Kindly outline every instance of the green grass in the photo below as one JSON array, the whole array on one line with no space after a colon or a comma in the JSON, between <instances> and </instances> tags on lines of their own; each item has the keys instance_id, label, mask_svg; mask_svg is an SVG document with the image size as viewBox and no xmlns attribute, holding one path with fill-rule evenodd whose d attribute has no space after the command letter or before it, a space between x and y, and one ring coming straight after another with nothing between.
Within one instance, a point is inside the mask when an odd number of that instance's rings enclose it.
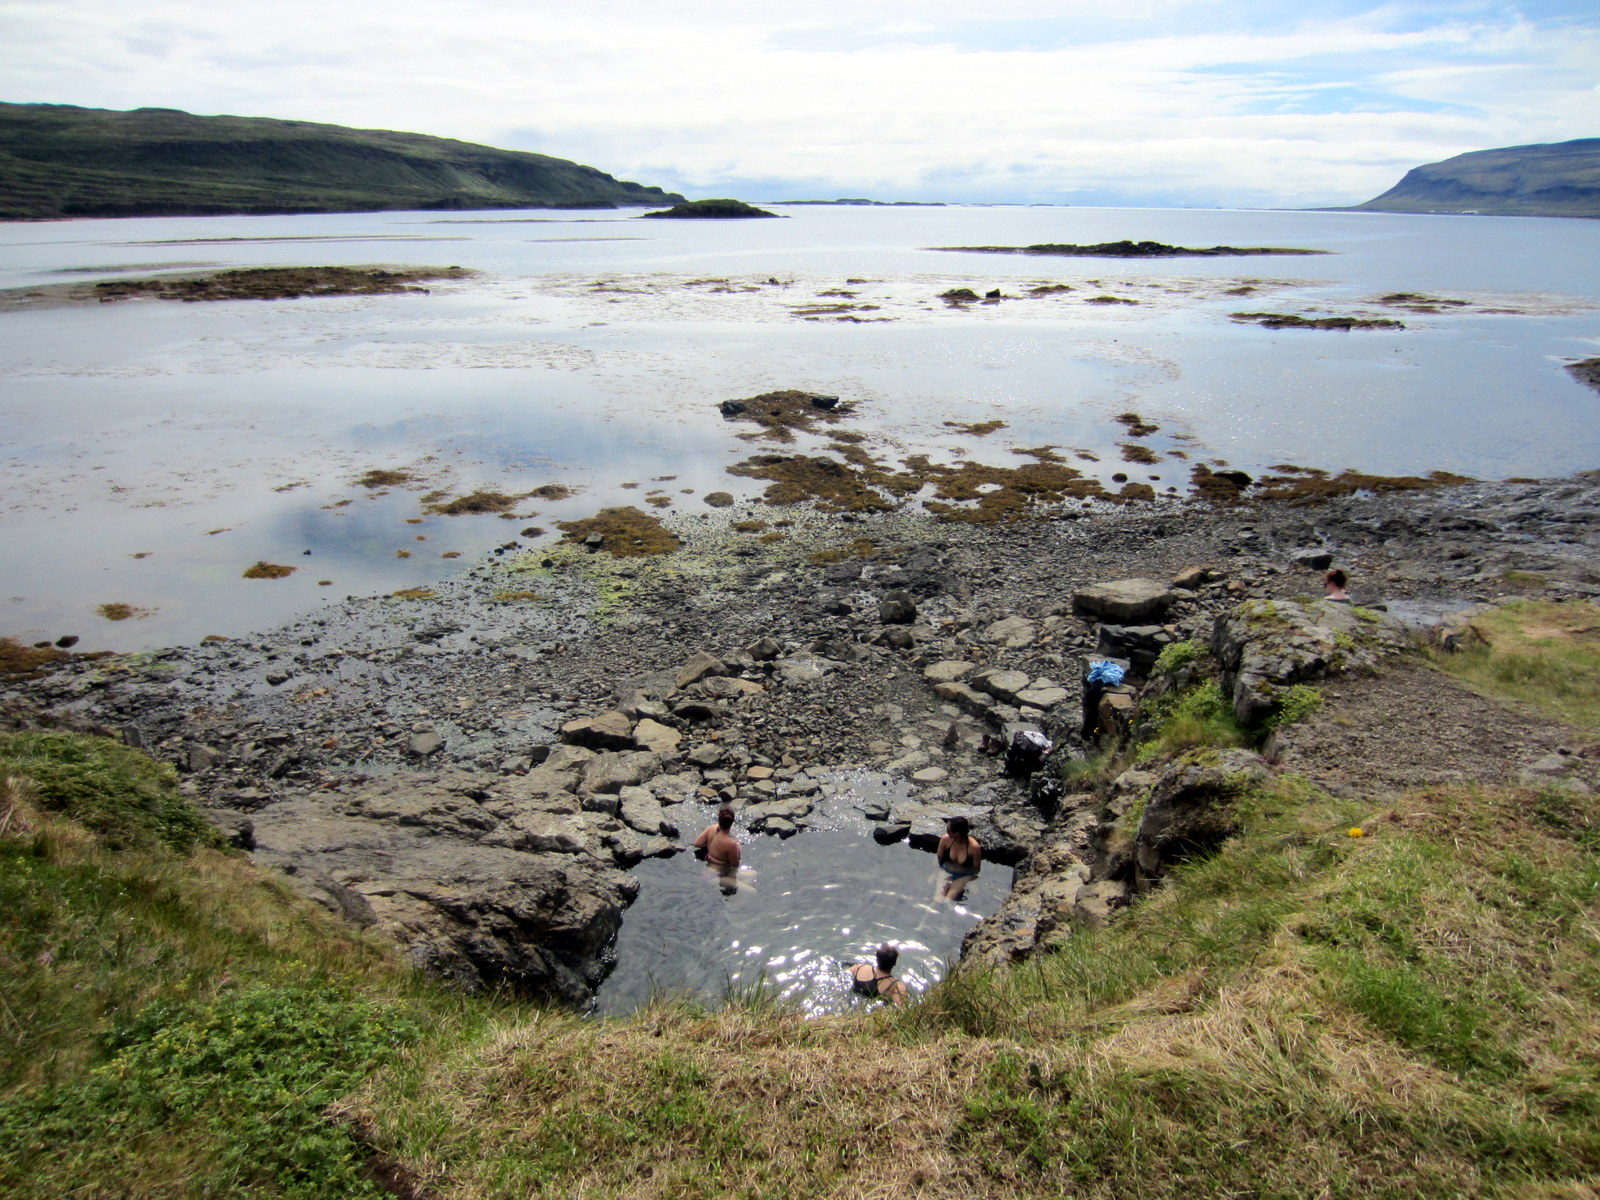
<instances>
[{"instance_id":1,"label":"green grass","mask_svg":"<svg viewBox=\"0 0 1600 1200\"><path fill-rule=\"evenodd\" d=\"M1176 755L1186 750L1248 745L1253 739L1234 717L1232 704L1216 680L1206 680L1180 692L1170 692L1142 708L1139 730L1140 742L1135 751L1137 761L1147 762Z\"/></svg>"},{"instance_id":2,"label":"green grass","mask_svg":"<svg viewBox=\"0 0 1600 1200\"><path fill-rule=\"evenodd\" d=\"M0 1196L357 1196L382 1194L362 1176L366 1154L348 1128L326 1120L322 1110L382 1062L398 1058L423 1035L457 1034L481 1019L480 1008L415 975L391 947L366 939L237 856L218 851L201 816L175 791L169 770L108 739L51 733L6 737L0 819Z\"/></svg>"},{"instance_id":3,"label":"green grass","mask_svg":"<svg viewBox=\"0 0 1600 1200\"><path fill-rule=\"evenodd\" d=\"M154 838L118 849L28 799L36 784L13 775L0 821L0 1196L378 1196L371 1162L423 1194L456 1200L521 1197L660 1198L706 1193L755 1198L891 1195L1157 1200L1223 1197L1577 1200L1600 1174L1600 799L1565 792L1459 786L1415 792L1378 806L1283 777L1233 800L1241 832L1211 854L1176 866L1163 884L1101 930L1060 926L1030 960L1007 969L962 968L910 1006L809 1019L756 987L715 1008L664 997L628 1019L596 1020L520 1005L475 1003L441 990L240 859L201 845L182 854ZM59 755L102 763L93 811L136 805L149 769L68 740Z\"/></svg>"},{"instance_id":4,"label":"green grass","mask_svg":"<svg viewBox=\"0 0 1600 1200\"><path fill-rule=\"evenodd\" d=\"M1600 607L1589 601L1553 602L1528 600L1503 605L1473 619L1483 641L1450 655L1436 656L1438 666L1480 690L1535 708L1566 724L1591 732L1600 731Z\"/></svg>"},{"instance_id":5,"label":"green grass","mask_svg":"<svg viewBox=\"0 0 1600 1200\"><path fill-rule=\"evenodd\" d=\"M92 216L364 211L390 209L464 209L653 205L680 200L678 195L616 179L593 168L545 155L503 150L423 135L258 118L194 115L166 108L122 112L43 104L0 104L0 220Z\"/></svg>"},{"instance_id":6,"label":"green grass","mask_svg":"<svg viewBox=\"0 0 1600 1200\"><path fill-rule=\"evenodd\" d=\"M626 1021L507 1018L485 1042L379 1075L353 1103L376 1118L372 1139L442 1196L676 1196L712 1174L723 1194L768 1197L882 1194L1064 1196L1095 1198L1571 1196L1600 1169L1600 1056L1591 1034L1600 1015L1594 934L1600 907L1600 807L1590 798L1453 789L1413 796L1390 816L1288 781L1240 804L1245 831L1211 857L1179 866L1167 885L1100 932L1061 932L1044 954L1009 970L962 970L906 1010L810 1021L774 1005L712 1011L669 1001Z\"/></svg>"},{"instance_id":7,"label":"green grass","mask_svg":"<svg viewBox=\"0 0 1600 1200\"><path fill-rule=\"evenodd\" d=\"M0 775L29 779L32 795L43 808L63 815L99 835L110 849L161 845L182 852L199 845L220 845L222 840L191 803L177 793L176 774L172 766L158 764L139 752L105 738L91 738L60 732L0 734Z\"/></svg>"}]
</instances>

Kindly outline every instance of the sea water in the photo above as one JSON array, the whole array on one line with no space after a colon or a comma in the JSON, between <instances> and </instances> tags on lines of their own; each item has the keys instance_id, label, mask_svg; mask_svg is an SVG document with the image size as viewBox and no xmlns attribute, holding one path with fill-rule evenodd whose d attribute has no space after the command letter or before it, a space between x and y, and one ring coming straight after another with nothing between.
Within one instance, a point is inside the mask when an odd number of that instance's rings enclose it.
<instances>
[{"instance_id":1,"label":"sea water","mask_svg":"<svg viewBox=\"0 0 1600 1200\"><path fill-rule=\"evenodd\" d=\"M412 295L207 303L144 301L0 310L0 553L0 634L28 641L78 634L81 648L139 649L264 628L334 598L424 585L459 570L509 538L657 491L678 511L701 513L708 490L755 496L762 486L724 471L753 450L717 412L718 401L791 386L854 400L853 422L890 461L913 452L1011 465L1010 448L1052 445L1111 487L1113 473L1181 492L1194 461L1223 462L1251 472L1279 463L1395 474L1444 470L1481 477L1557 475L1600 465L1596 397L1561 366L1600 353L1600 223L1574 220L1287 212L985 207L777 207L785 220L641 221L635 212L406 213L74 221L0 226L0 288L20 289L237 266L371 264L467 267L477 274ZM1331 251L1322 255L1129 260L953 253L929 248L1124 239L1195 245L1284 246ZM551 482L578 489L525 522L431 515L421 501L428 492L524 491ZM1229 319L1239 310L1387 315L1405 321L1404 331L1271 331ZM1132 410L1162 428L1148 440L1164 461L1137 468L1120 459L1117 414ZM1419 315L1373 304L1395 291L1468 302ZM411 469L419 486L375 491L354 484L371 467ZM951 308L937 297L954 287L1003 291L1003 301ZM299 567L285 580L244 580L243 569L260 560ZM1007 427L982 439L946 425L991 420ZM105 603L132 605L140 618L113 623L98 613ZM1055 283L1073 290L1032 297L1028 289Z\"/></svg>"}]
</instances>

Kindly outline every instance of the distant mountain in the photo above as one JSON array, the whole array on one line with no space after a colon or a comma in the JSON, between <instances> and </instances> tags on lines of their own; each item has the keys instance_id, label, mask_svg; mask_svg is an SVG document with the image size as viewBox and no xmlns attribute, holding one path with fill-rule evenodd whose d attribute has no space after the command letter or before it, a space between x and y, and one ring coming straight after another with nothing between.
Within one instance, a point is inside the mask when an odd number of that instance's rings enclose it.
<instances>
[{"instance_id":1,"label":"distant mountain","mask_svg":"<svg viewBox=\"0 0 1600 1200\"><path fill-rule=\"evenodd\" d=\"M193 115L176 110L148 108L123 112L58 105L0 103L0 219L94 216L249 214L398 210L651 206L682 201L682 195L617 179L594 168L539 154L504 150L423 135L262 118Z\"/></svg>"},{"instance_id":2,"label":"distant mountain","mask_svg":"<svg viewBox=\"0 0 1600 1200\"><path fill-rule=\"evenodd\" d=\"M1341 211L1375 211L1424 213L1468 213L1541 216L1600 217L1600 137L1549 144L1537 144L1473 152L1411 169L1395 187L1371 200Z\"/></svg>"}]
</instances>

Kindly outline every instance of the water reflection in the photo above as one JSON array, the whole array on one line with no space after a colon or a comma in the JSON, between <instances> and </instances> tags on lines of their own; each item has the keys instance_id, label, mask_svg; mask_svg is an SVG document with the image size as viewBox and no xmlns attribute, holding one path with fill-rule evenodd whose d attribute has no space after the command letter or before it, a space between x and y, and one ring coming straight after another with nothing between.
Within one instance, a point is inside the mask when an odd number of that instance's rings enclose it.
<instances>
[{"instance_id":1,"label":"water reflection","mask_svg":"<svg viewBox=\"0 0 1600 1200\"><path fill-rule=\"evenodd\" d=\"M11 435L0 457L0 509L10 585L0 597L0 632L30 641L73 633L85 649L135 649L270 626L337 595L422 585L461 569L507 537L495 519L453 524L448 541L400 557L407 516L371 503L368 518L394 516L394 538L348 517L351 480L372 466L428 463L431 487L515 491L553 481L587 489L566 508L542 505L541 524L640 499L621 485L671 475L677 509L698 514L705 491L760 492L722 469L751 450L717 417L715 401L791 385L858 399L857 423L890 458L924 449L937 461L1012 462L1010 448L1052 445L1101 483L1183 487L1192 461L1221 459L1250 472L1281 462L1399 474L1445 469L1479 477L1559 474L1591 467L1600 447L1591 394L1559 365L1592 354L1600 225L1530 218L1447 219L1396 215L951 207L947 209L806 209L776 222L634 222L632 213L462 214L462 241L406 246L442 219L407 213L86 221L0 227L0 288L30 288L157 269L371 263L375 241L421 265L462 265L480 274L427 295L196 305L146 302L0 313L0 416ZM1286 262L1037 259L928 252L927 246L1113 241L1123 237L1202 245L1268 243L1335 250L1329 256ZM1406 315L1407 330L1334 335L1243 327L1228 320L1245 287L1251 308L1340 312L1398 290L1469 300L1460 311ZM1136 467L1124 460L1112 415L1133 408L1162 427L1147 447L1163 460ZM249 562L311 559L320 565L266 587L239 579ZM575 235L615 234L626 242L531 243L526 222L573 223ZM850 280L861 323L801 315ZM937 298L951 284L1004 291L1006 303L951 310ZM100 602L128 602L155 615L113 627L91 616ZM947 426L995 420L1005 431L981 438ZM1097 307L1086 299L1105 290L1138 303ZM1068 283L1066 294L1031 297L1036 283Z\"/></svg>"},{"instance_id":2,"label":"water reflection","mask_svg":"<svg viewBox=\"0 0 1600 1200\"><path fill-rule=\"evenodd\" d=\"M959 903L934 901L936 866L932 855L902 844L879 846L847 793L824 802L813 816L819 825L787 840L735 830L744 856L737 890L726 894L691 855L645 861L634 872L642 882L639 898L626 914L615 949L617 967L599 992L597 1011L604 1015L625 1015L657 994L687 994L715 1004L731 993L761 987L810 1014L837 1012L868 1002L851 992L848 964L871 960L878 945L888 941L901 949L895 972L915 997L938 981L967 933L983 916L993 911L1010 888L1012 870L990 864ZM715 819L711 806L691 806L698 818Z\"/></svg>"}]
</instances>

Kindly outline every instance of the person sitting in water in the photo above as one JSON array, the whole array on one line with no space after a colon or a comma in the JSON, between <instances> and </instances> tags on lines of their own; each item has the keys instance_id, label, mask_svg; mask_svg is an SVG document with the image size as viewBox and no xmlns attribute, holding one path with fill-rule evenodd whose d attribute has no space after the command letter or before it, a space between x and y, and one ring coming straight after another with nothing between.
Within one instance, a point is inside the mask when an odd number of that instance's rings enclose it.
<instances>
[{"instance_id":1,"label":"person sitting in water","mask_svg":"<svg viewBox=\"0 0 1600 1200\"><path fill-rule=\"evenodd\" d=\"M1334 602L1348 604L1352 602L1345 590L1348 582L1348 576L1343 569L1335 567L1325 572L1324 579L1325 599Z\"/></svg>"},{"instance_id":2,"label":"person sitting in water","mask_svg":"<svg viewBox=\"0 0 1600 1200\"><path fill-rule=\"evenodd\" d=\"M852 992L870 998L887 1000L895 1006L904 1005L909 995L904 983L893 976L892 971L898 959L898 949L892 945L885 943L878 947L875 954L876 964L860 962L851 965Z\"/></svg>"},{"instance_id":3,"label":"person sitting in water","mask_svg":"<svg viewBox=\"0 0 1600 1200\"><path fill-rule=\"evenodd\" d=\"M718 809L716 824L708 827L697 836L694 843L695 850L702 853L707 864L726 890L736 886L736 879L741 860L741 850L739 844L730 834L735 816L734 808L725 804Z\"/></svg>"},{"instance_id":4,"label":"person sitting in water","mask_svg":"<svg viewBox=\"0 0 1600 1200\"><path fill-rule=\"evenodd\" d=\"M959 901L970 883L977 878L982 865L982 849L978 840L970 834L970 823L966 817L956 816L947 820L947 833L941 837L936 850L936 859L944 875L937 892L938 898Z\"/></svg>"}]
</instances>

